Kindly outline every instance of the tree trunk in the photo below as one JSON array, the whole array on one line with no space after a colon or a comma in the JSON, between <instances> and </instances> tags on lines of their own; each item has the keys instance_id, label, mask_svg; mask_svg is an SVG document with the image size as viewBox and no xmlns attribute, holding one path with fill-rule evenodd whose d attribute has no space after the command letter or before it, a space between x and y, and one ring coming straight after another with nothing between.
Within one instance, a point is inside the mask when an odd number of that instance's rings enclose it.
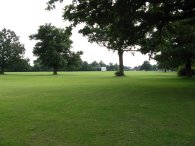
<instances>
[{"instance_id":1,"label":"tree trunk","mask_svg":"<svg viewBox=\"0 0 195 146\"><path fill-rule=\"evenodd\" d=\"M165 74L167 71L167 69L165 67L164 70Z\"/></svg>"},{"instance_id":2,"label":"tree trunk","mask_svg":"<svg viewBox=\"0 0 195 146\"><path fill-rule=\"evenodd\" d=\"M5 67L5 62L4 57L5 59L4 54L4 50L1 55L2 56L1 63L0 69L1 67L0 74L3 75L4 75Z\"/></svg>"},{"instance_id":3,"label":"tree trunk","mask_svg":"<svg viewBox=\"0 0 195 146\"><path fill-rule=\"evenodd\" d=\"M57 67L55 65L53 68L53 75L57 75Z\"/></svg>"},{"instance_id":4,"label":"tree trunk","mask_svg":"<svg viewBox=\"0 0 195 146\"><path fill-rule=\"evenodd\" d=\"M1 66L1 69L0 74L3 75L4 75L4 66Z\"/></svg>"},{"instance_id":5,"label":"tree trunk","mask_svg":"<svg viewBox=\"0 0 195 146\"><path fill-rule=\"evenodd\" d=\"M191 68L192 64L192 60L191 59L187 59L185 64L186 74L188 77L192 77L192 69Z\"/></svg>"},{"instance_id":6,"label":"tree trunk","mask_svg":"<svg viewBox=\"0 0 195 146\"><path fill-rule=\"evenodd\" d=\"M124 72L123 59L123 51L121 50L118 51L119 61L119 67L118 76L124 76Z\"/></svg>"}]
</instances>

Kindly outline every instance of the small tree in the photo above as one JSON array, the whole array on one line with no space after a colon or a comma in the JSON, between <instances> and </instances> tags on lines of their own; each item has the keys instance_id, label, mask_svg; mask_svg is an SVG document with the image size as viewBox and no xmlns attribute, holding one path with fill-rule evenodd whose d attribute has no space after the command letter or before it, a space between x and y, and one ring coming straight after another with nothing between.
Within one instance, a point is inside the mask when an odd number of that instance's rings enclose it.
<instances>
[{"instance_id":1,"label":"small tree","mask_svg":"<svg viewBox=\"0 0 195 146\"><path fill-rule=\"evenodd\" d=\"M24 45L23 45L19 42L19 38L15 33L15 32L5 28L1 31L0 32L0 65L1 71L0 69L0 74L4 74L5 69L9 66L15 63L16 62L21 59L24 53Z\"/></svg>"},{"instance_id":2,"label":"small tree","mask_svg":"<svg viewBox=\"0 0 195 146\"><path fill-rule=\"evenodd\" d=\"M150 70L152 70L152 66L149 61L144 61L140 68L140 70L152 71Z\"/></svg>"},{"instance_id":3,"label":"small tree","mask_svg":"<svg viewBox=\"0 0 195 146\"><path fill-rule=\"evenodd\" d=\"M52 24L47 24L39 27L38 33L30 36L30 39L38 40L38 41L35 46L33 51L34 55L39 57L43 64L53 68L53 75L57 75L57 71L62 67L66 65L70 56L71 52L70 50L72 42L70 39L71 33L72 35L71 30L70 28L63 29L55 28L57 27L50 25Z\"/></svg>"}]
</instances>

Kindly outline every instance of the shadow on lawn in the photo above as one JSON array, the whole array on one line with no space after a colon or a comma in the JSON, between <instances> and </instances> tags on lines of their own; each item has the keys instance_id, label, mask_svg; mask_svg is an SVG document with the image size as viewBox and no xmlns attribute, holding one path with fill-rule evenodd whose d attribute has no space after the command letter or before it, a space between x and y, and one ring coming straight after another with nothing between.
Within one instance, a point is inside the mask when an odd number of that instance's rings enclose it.
<instances>
[{"instance_id":1,"label":"shadow on lawn","mask_svg":"<svg viewBox=\"0 0 195 146\"><path fill-rule=\"evenodd\" d=\"M66 73L59 73L58 75L54 75L50 72L46 73L48 72L43 73L39 72L33 72L35 73L31 72L19 72L17 73L13 72L15 73L10 72L5 74L5 75L16 76L30 76L34 77L32 76L37 77L55 77L70 76L80 76L76 74Z\"/></svg>"}]
</instances>

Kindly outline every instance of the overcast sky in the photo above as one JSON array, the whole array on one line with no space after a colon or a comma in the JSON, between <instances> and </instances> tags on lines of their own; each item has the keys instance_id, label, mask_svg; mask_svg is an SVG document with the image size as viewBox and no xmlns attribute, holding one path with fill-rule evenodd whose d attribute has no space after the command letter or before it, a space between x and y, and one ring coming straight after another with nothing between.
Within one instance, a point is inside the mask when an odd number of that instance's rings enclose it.
<instances>
[{"instance_id":1,"label":"overcast sky","mask_svg":"<svg viewBox=\"0 0 195 146\"><path fill-rule=\"evenodd\" d=\"M29 35L37 33L37 31L40 25L44 25L46 23L50 23L55 26L64 28L68 24L63 21L62 15L63 11L63 6L66 4L71 3L71 0L67 0L62 4L57 4L57 9L50 11L46 11L45 9L47 5L46 4L48 0L0 0L0 31L4 28L13 30L20 38L21 43L25 44L26 51L25 56L31 59L31 64L35 58L32 53L33 48L36 42L29 40ZM82 36L82 35L77 33L78 29L74 29L73 34L71 38L73 40L72 51L82 50L84 53L82 56L82 60L87 61L90 63L95 60L99 62L101 60L108 64L110 62L114 63L118 63L118 57L116 52L110 51L103 47L98 46L96 43L91 44L86 40L88 39ZM136 53L133 57L131 53L124 53L124 65L133 67L138 65L142 65L143 61L148 60L148 56L141 55L140 53ZM153 64L156 62L152 61L150 62Z\"/></svg>"}]
</instances>

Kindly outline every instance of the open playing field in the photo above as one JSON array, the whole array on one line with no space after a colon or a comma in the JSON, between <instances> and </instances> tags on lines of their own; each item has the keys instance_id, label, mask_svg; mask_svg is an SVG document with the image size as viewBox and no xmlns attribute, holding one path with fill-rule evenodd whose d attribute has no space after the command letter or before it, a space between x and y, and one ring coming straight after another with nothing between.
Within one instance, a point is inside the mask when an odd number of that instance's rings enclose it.
<instances>
[{"instance_id":1,"label":"open playing field","mask_svg":"<svg viewBox=\"0 0 195 146\"><path fill-rule=\"evenodd\" d=\"M127 77L114 77L114 72L73 72L61 73L57 76L53 76L49 73L8 73L4 76L0 76L0 146L89 146L115 146L195 146L195 79L178 78L175 73L145 72L126 72Z\"/></svg>"}]
</instances>

